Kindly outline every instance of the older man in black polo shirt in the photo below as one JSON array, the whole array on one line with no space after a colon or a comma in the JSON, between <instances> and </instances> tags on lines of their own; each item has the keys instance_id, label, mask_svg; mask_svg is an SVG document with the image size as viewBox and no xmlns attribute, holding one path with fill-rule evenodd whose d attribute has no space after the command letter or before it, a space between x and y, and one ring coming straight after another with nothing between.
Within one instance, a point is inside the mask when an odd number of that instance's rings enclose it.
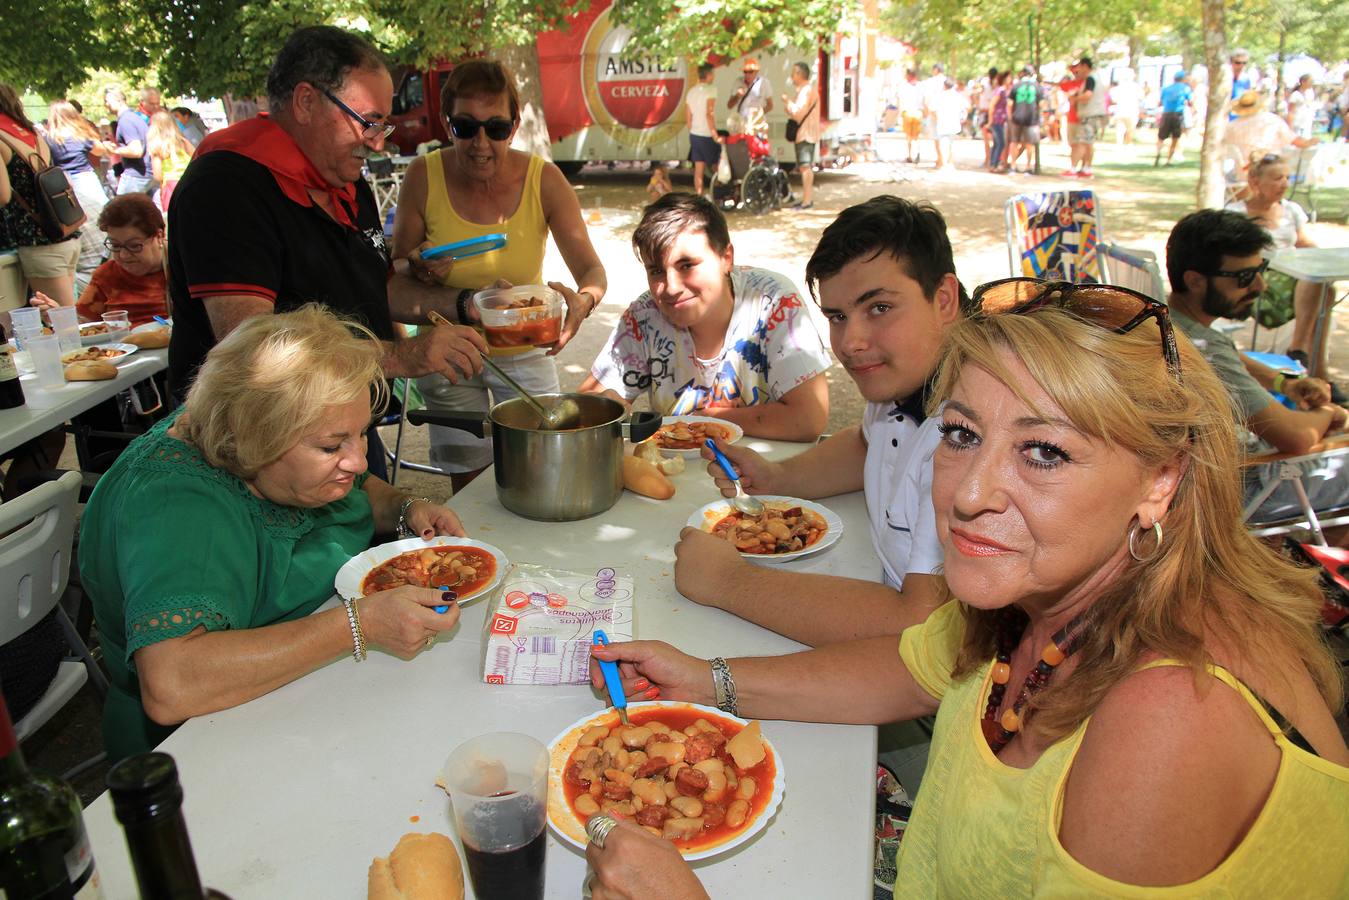
<instances>
[{"instance_id":1,"label":"older man in black polo shirt","mask_svg":"<svg viewBox=\"0 0 1349 900\"><path fill-rule=\"evenodd\" d=\"M169 276L175 326L170 346L170 382L175 395L183 397L198 366L215 343L246 318L317 302L366 325L387 345L383 368L389 377L441 373L452 381L479 372L486 342L469 327L430 327L413 339L398 339L390 313L390 289L396 302L415 300L400 295L429 289L410 278L391 279L392 266L373 194L361 175L366 156L383 148L393 91L390 75L376 51L365 40L336 28L319 26L297 30L283 47L267 78L270 116L241 122L206 137L176 190L169 214Z\"/></svg>"}]
</instances>

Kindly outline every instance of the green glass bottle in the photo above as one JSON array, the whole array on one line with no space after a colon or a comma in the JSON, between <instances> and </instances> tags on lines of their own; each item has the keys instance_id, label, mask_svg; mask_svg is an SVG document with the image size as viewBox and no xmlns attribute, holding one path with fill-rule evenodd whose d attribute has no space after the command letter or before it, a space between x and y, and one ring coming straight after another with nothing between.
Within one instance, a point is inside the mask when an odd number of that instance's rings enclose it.
<instances>
[{"instance_id":1,"label":"green glass bottle","mask_svg":"<svg viewBox=\"0 0 1349 900\"><path fill-rule=\"evenodd\" d=\"M10 900L99 900L103 895L84 825L79 798L65 782L29 770L20 751L8 710L0 694L0 897Z\"/></svg>"},{"instance_id":2,"label":"green glass bottle","mask_svg":"<svg viewBox=\"0 0 1349 900\"><path fill-rule=\"evenodd\" d=\"M224 893L202 887L182 811L183 794L175 762L170 754L154 752L132 756L120 762L109 771L107 781L116 817L123 827L142 900L230 900Z\"/></svg>"}]
</instances>

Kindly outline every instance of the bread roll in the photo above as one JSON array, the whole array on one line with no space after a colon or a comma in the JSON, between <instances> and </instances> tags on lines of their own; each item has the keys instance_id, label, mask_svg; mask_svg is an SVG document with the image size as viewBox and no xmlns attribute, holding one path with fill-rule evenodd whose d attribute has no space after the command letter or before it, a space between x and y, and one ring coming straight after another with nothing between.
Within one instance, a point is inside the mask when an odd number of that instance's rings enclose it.
<instances>
[{"instance_id":1,"label":"bread roll","mask_svg":"<svg viewBox=\"0 0 1349 900\"><path fill-rule=\"evenodd\" d=\"M464 876L459 856L453 842L445 834L434 833L408 833L401 838L388 858L374 858L368 872L368 900L461 900L464 896Z\"/></svg>"},{"instance_id":2,"label":"bread roll","mask_svg":"<svg viewBox=\"0 0 1349 900\"><path fill-rule=\"evenodd\" d=\"M85 360L71 363L65 366L64 373L67 381L86 381L109 380L116 378L118 373L116 366L110 362L103 360Z\"/></svg>"},{"instance_id":3,"label":"bread roll","mask_svg":"<svg viewBox=\"0 0 1349 900\"><path fill-rule=\"evenodd\" d=\"M624 487L636 493L659 500L669 499L675 492L675 486L656 465L649 460L626 455L623 459L623 479Z\"/></svg>"},{"instance_id":4,"label":"bread roll","mask_svg":"<svg viewBox=\"0 0 1349 900\"><path fill-rule=\"evenodd\" d=\"M124 338L124 342L132 344L142 349L157 349L167 347L169 343L171 332L163 328L131 333Z\"/></svg>"}]
</instances>

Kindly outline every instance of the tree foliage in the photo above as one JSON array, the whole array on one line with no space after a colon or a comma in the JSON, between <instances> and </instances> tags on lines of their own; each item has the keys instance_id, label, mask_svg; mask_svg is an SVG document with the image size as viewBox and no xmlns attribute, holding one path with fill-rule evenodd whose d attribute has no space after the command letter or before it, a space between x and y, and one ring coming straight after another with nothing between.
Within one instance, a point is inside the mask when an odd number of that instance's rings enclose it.
<instances>
[{"instance_id":1,"label":"tree foliage","mask_svg":"<svg viewBox=\"0 0 1349 900\"><path fill-rule=\"evenodd\" d=\"M659 0L614 0L611 14L615 22L630 27L635 35L629 49L667 59L682 57L695 61L734 58L753 52L817 48L829 41L858 9L857 0L695 0L677 5Z\"/></svg>"}]
</instances>

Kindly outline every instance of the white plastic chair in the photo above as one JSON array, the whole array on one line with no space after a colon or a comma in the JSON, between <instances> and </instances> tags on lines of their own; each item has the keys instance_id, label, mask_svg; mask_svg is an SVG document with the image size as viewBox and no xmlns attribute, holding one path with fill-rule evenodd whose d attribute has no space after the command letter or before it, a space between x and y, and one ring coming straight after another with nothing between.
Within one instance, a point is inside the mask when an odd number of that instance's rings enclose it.
<instances>
[{"instance_id":1,"label":"white plastic chair","mask_svg":"<svg viewBox=\"0 0 1349 900\"><path fill-rule=\"evenodd\" d=\"M7 643L30 630L54 610L70 647L79 658L63 660L52 683L37 704L14 726L20 742L35 732L76 695L91 676L101 696L106 696L107 681L59 602L68 584L74 534L76 504L83 478L77 472L67 472L55 481L46 483L0 506L0 601L0 644Z\"/></svg>"}]
</instances>

